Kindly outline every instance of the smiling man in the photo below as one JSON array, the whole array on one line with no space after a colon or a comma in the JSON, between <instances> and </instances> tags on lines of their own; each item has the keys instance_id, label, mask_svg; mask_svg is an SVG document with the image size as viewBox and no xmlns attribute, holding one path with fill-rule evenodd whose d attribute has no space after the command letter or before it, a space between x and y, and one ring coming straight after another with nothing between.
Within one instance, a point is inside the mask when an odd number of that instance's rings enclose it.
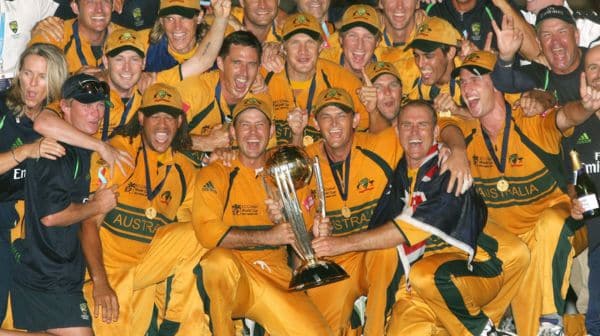
<instances>
[{"instance_id":1,"label":"smiling man","mask_svg":"<svg viewBox=\"0 0 600 336\"><path fill-rule=\"evenodd\" d=\"M55 40L45 35L42 31L38 31L32 35L30 45L39 42L43 42L53 44L63 50L67 59L68 69L71 73L84 69L94 68L100 66L103 50L103 46L108 33L108 28L111 19L112 5L112 0L77 0L71 2L71 7L77 18L65 21L64 26L64 31L62 40Z\"/></svg>"},{"instance_id":2,"label":"smiling man","mask_svg":"<svg viewBox=\"0 0 600 336\"><path fill-rule=\"evenodd\" d=\"M192 270L203 250L197 243L190 224L191 214L192 190L187 187L195 183L195 170L181 151L187 148L190 144L180 96L176 89L164 84L154 84L145 91L141 105L134 118L117 130L110 143L134 157L135 165L124 173L115 171L112 177L104 173L106 169L97 156L90 171L93 188L110 186L119 192L120 198L115 209L103 216L98 216L85 222L82 231L82 241L91 279L83 289L87 299L94 302L94 331L99 335L145 335L150 325L155 326L159 333L168 327L184 335L206 330L207 326L201 317L188 318L187 309L195 309L187 300L195 288ZM167 307L155 285L171 276L174 280L165 293L169 298ZM158 316L152 315L155 302L166 311ZM163 322L151 320L153 316Z\"/></svg>"},{"instance_id":3,"label":"smiling man","mask_svg":"<svg viewBox=\"0 0 600 336\"><path fill-rule=\"evenodd\" d=\"M561 141L564 135L569 135L575 126L587 119L598 107L597 93L590 94L587 88L578 87L586 99L580 110L568 108L551 109L544 117L526 118L521 110L514 110L493 83L490 74L496 62L496 55L481 50L467 56L463 64L454 71L454 75L460 74L461 93L473 118L458 123L470 140L467 150L476 189L484 199L489 210L488 218L518 236L531 250L531 265L525 272L524 283L529 285L529 291L519 291L511 303L518 334L528 336L546 332L562 333L561 313L563 314L571 263L574 252L572 244L574 233L582 225L569 217L570 200L566 193L566 181L562 163Z\"/></svg>"},{"instance_id":4,"label":"smiling man","mask_svg":"<svg viewBox=\"0 0 600 336\"><path fill-rule=\"evenodd\" d=\"M579 93L580 75L583 71L583 58L587 49L578 47L580 33L570 12L564 6L548 6L540 11L537 16L536 23L537 38L543 53L549 65L549 69L544 65L534 62L524 66L515 65L515 56L523 42L522 34L511 22L504 19L502 29L496 29L496 35L498 39L499 58L493 73L494 85L503 92L516 93L528 91L534 88L548 91L553 93L561 105L582 99Z\"/></svg>"},{"instance_id":5,"label":"smiling man","mask_svg":"<svg viewBox=\"0 0 600 336\"><path fill-rule=\"evenodd\" d=\"M262 47L258 39L252 33L244 31L238 31L228 35L224 40L217 61L218 70L211 71L200 75L187 78L176 85L182 95L183 102L187 105L188 113L186 114L193 143L191 148L196 151L209 152L217 148L227 147L231 144L227 128L232 119L232 112L237 103L242 100L249 91L257 76L262 52Z\"/></svg>"},{"instance_id":6,"label":"smiling man","mask_svg":"<svg viewBox=\"0 0 600 336\"><path fill-rule=\"evenodd\" d=\"M320 134L314 127L314 117L311 111L317 95L328 88L334 86L341 87L352 93L357 112L361 115L359 130L365 130L368 126L368 116L365 108L360 103L355 93L361 85L360 81L349 71L343 67L333 62L319 58L319 53L323 46L323 41L320 27L317 20L310 14L294 14L287 18L283 28L283 47L286 53L284 70L278 73L269 73L265 76L274 105L274 121L276 129L277 144L290 143L297 145L308 145L320 138Z\"/></svg>"}]
</instances>

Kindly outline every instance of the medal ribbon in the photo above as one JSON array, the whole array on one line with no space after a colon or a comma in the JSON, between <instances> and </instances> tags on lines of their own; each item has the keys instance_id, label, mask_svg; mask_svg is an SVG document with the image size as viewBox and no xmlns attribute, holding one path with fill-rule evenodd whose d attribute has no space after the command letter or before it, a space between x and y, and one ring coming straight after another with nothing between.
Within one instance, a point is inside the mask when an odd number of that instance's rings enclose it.
<instances>
[{"instance_id":1,"label":"medal ribbon","mask_svg":"<svg viewBox=\"0 0 600 336\"><path fill-rule=\"evenodd\" d=\"M347 200L348 192L349 175L350 165L350 159L351 155L349 153L344 162L342 166L343 173L343 179L340 178L340 176L335 168L335 162L333 162L326 150L325 150L331 171L333 176L339 193L341 197L344 202Z\"/></svg>"},{"instance_id":2,"label":"medal ribbon","mask_svg":"<svg viewBox=\"0 0 600 336\"><path fill-rule=\"evenodd\" d=\"M485 144L493 160L495 165L500 172L500 173L504 174L506 164L507 150L509 137L511 118L511 108L509 104L505 102L506 110L506 114L504 130L501 152L501 157L500 161L496 155L490 139L486 132L484 131L482 126L480 125Z\"/></svg>"},{"instance_id":3,"label":"medal ribbon","mask_svg":"<svg viewBox=\"0 0 600 336\"><path fill-rule=\"evenodd\" d=\"M221 106L221 83L220 80L215 88L215 97L219 111L220 111L221 118L221 122L224 123L229 123L232 121L232 117L230 113L230 115L226 115L223 110Z\"/></svg>"},{"instance_id":4,"label":"medal ribbon","mask_svg":"<svg viewBox=\"0 0 600 336\"><path fill-rule=\"evenodd\" d=\"M307 100L306 105L307 114L310 116L311 109L312 107L312 101L313 101L316 88L316 71L311 81ZM292 91L292 95L295 107L300 107L297 103L296 97L293 89L288 75L286 70L286 78L290 87Z\"/></svg>"},{"instance_id":5,"label":"medal ribbon","mask_svg":"<svg viewBox=\"0 0 600 336\"><path fill-rule=\"evenodd\" d=\"M167 177L170 171L172 166L168 165L166 168L166 172L164 177L154 190L152 190L151 183L150 173L147 155L144 142L142 140L142 149L144 158L145 166L145 177L147 196L148 200L152 201L162 188Z\"/></svg>"},{"instance_id":6,"label":"medal ribbon","mask_svg":"<svg viewBox=\"0 0 600 336\"><path fill-rule=\"evenodd\" d=\"M88 64L84 54L82 50L81 42L80 38L78 34L78 22L77 20L73 23L72 27L73 31L73 35L75 42L76 51L79 58L82 66L87 66Z\"/></svg>"}]
</instances>

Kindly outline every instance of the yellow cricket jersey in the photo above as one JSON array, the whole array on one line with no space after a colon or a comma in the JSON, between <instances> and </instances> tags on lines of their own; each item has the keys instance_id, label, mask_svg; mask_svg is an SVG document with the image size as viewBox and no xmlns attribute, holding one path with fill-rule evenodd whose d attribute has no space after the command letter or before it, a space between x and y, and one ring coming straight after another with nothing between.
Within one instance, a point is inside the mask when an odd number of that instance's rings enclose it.
<instances>
[{"instance_id":1,"label":"yellow cricket jersey","mask_svg":"<svg viewBox=\"0 0 600 336\"><path fill-rule=\"evenodd\" d=\"M380 198L388 183L388 179L391 175L403 153L394 128L389 128L377 134L365 133L355 133L350 154L350 162L345 163L343 169L349 169L347 183L341 183L347 185L347 200L344 201L338 188L326 153L323 146L323 139L307 147L306 151L311 157L319 156L326 197L326 210L333 227L333 235L344 235L360 231L366 230L374 210ZM344 206L350 208L351 214L347 219L341 212Z\"/></svg>"},{"instance_id":2,"label":"yellow cricket jersey","mask_svg":"<svg viewBox=\"0 0 600 336\"><path fill-rule=\"evenodd\" d=\"M133 95L125 104L116 91L112 90L110 92L110 103L105 107L109 109L108 113L102 119L98 131L94 136L99 139L106 140L111 136L113 132L117 127L125 124L135 116L137 111L141 104L142 96L136 86L133 90ZM105 119L109 118L107 123Z\"/></svg>"},{"instance_id":3,"label":"yellow cricket jersey","mask_svg":"<svg viewBox=\"0 0 600 336\"><path fill-rule=\"evenodd\" d=\"M310 89L294 92L291 87L285 69L279 73L273 74L263 74L268 82L268 89L273 101L274 115L274 120L276 128L276 137L278 145L288 143L292 140L292 134L287 122L287 116L289 111L296 107L309 110L309 120L304 132L304 136L310 136L314 141L321 137L319 133L314 126L314 116L311 110L312 105L316 104L316 98L320 92L330 87L339 87L345 89L352 97L356 112L360 114L360 122L358 128L359 132L368 129L369 124L368 113L355 92L362 86L362 82L346 69L339 65L327 60L319 59L316 66L316 70L314 78L314 93L311 100Z\"/></svg>"},{"instance_id":4,"label":"yellow cricket jersey","mask_svg":"<svg viewBox=\"0 0 600 336\"><path fill-rule=\"evenodd\" d=\"M52 44L64 51L68 67L68 71L71 73L75 72L85 65L96 67L102 65L101 57L103 53L102 45L99 46L99 54L95 55L92 49L92 45L80 34L78 34L79 28L79 22L75 19L65 21L63 39L59 41L60 40L49 39L41 33L32 35L29 45L36 43L47 43Z\"/></svg>"},{"instance_id":5,"label":"yellow cricket jersey","mask_svg":"<svg viewBox=\"0 0 600 336\"><path fill-rule=\"evenodd\" d=\"M471 171L476 189L483 197L487 205L490 219L498 223L515 234L521 234L532 229L543 210L562 202L570 202L569 197L560 188L566 186L566 179L562 170L562 158L560 142L563 136L556 124L556 110L543 117L525 117L520 109L513 112L508 131L505 171L501 173L497 167L486 145L478 119L458 122L457 124L462 130L466 137L468 157L471 163ZM497 158L501 163L504 131L492 143ZM509 184L508 191L499 191L497 184L503 177Z\"/></svg>"},{"instance_id":6,"label":"yellow cricket jersey","mask_svg":"<svg viewBox=\"0 0 600 336\"><path fill-rule=\"evenodd\" d=\"M193 202L194 209L192 221L199 242L208 249L218 246L228 232L233 228L243 228L249 230L268 229L274 225L269 218L266 206L264 202L268 197L259 171L247 167L238 160L234 160L230 167L225 167L222 163L217 161L198 171L197 183L195 185L195 198ZM298 198L306 220L310 218L309 213L314 212L314 201L311 193L307 192L308 187L298 191ZM265 250L273 250L269 254L285 264L286 252L284 247L261 246L245 249L246 250L253 250L257 253L263 254Z\"/></svg>"},{"instance_id":7,"label":"yellow cricket jersey","mask_svg":"<svg viewBox=\"0 0 600 336\"><path fill-rule=\"evenodd\" d=\"M344 65L343 54L343 50L340 41L339 32L336 32L330 35L329 42L329 46L321 51L319 55L320 58L325 59L340 65ZM381 59L381 54L385 51L386 47L382 43L378 43L374 51L373 57L373 61L377 61Z\"/></svg>"},{"instance_id":8,"label":"yellow cricket jersey","mask_svg":"<svg viewBox=\"0 0 600 336\"><path fill-rule=\"evenodd\" d=\"M114 169L112 178L106 172L106 168L102 166L103 161L94 153L91 170L92 190L97 189L103 181L99 176L102 172L108 186L117 185L119 195L117 207L112 210L105 216L100 230L105 264L110 267L117 267L137 264L146 253L150 243L157 229L176 221L186 222L191 220L191 208L193 197L193 187L196 180L195 169L182 154L170 151L160 154L151 150L147 147L143 150L141 136L134 137L130 143L130 137L124 137L119 135L110 140L110 144L116 148L127 152L134 158L135 168L126 167L127 172L124 176L119 168ZM156 196L150 201L147 196L146 175L146 166L150 175L151 189L156 192ZM157 212L154 218L147 217L147 210L150 206Z\"/></svg>"},{"instance_id":9,"label":"yellow cricket jersey","mask_svg":"<svg viewBox=\"0 0 600 336\"><path fill-rule=\"evenodd\" d=\"M278 28L275 22L271 23L271 28L265 40L266 41L261 41L262 43L267 42L281 42L282 38L281 36L281 32ZM233 7L231 10L231 15L236 18L239 22L243 24L244 22L244 9L240 7Z\"/></svg>"},{"instance_id":10,"label":"yellow cricket jersey","mask_svg":"<svg viewBox=\"0 0 600 336\"><path fill-rule=\"evenodd\" d=\"M190 134L197 135L207 135L212 127L216 125L225 123L231 120L232 113L221 92L220 85L220 74L218 70L214 70L203 74L187 78L175 85L181 94L184 105L188 109L186 115L189 126Z\"/></svg>"}]
</instances>

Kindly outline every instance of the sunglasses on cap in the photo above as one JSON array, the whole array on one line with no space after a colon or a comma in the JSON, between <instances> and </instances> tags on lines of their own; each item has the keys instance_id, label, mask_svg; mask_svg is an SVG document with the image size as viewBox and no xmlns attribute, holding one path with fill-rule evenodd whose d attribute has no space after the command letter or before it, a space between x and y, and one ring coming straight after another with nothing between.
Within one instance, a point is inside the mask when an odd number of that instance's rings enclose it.
<instances>
[{"instance_id":1,"label":"sunglasses on cap","mask_svg":"<svg viewBox=\"0 0 600 336\"><path fill-rule=\"evenodd\" d=\"M90 94L95 96L100 95L108 97L110 89L107 83L103 81L89 80L86 80L78 82L79 90L79 94L86 93Z\"/></svg>"}]
</instances>

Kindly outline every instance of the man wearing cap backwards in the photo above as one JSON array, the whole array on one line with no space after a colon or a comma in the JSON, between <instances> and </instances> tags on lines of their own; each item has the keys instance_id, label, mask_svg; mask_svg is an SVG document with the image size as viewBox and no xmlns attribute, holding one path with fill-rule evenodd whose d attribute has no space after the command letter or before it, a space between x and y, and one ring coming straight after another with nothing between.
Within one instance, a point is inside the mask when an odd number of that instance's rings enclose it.
<instances>
[{"instance_id":1,"label":"man wearing cap backwards","mask_svg":"<svg viewBox=\"0 0 600 336\"><path fill-rule=\"evenodd\" d=\"M197 333L203 335L209 332L202 316L190 316L190 308L201 312L201 306L193 307L186 302L194 290L193 266L197 263L203 250L194 237L190 221L193 190L189 189L195 182L194 168L181 153L190 143L179 93L171 86L158 83L145 90L141 105L135 117L118 129L110 144L129 153L134 158L135 166L124 173L116 172L111 178L106 173L101 160L95 155L90 173L92 177L92 188L105 189L108 185L119 192L120 198L115 208L106 214L85 221L82 232L82 241L92 282L88 282L84 288L85 297L94 302L94 330L97 335L144 335L150 326L155 304L167 311L164 316L153 317L164 320L161 325L152 320L158 334L167 330L178 331L182 336ZM167 307L160 306L156 285L172 276L171 289Z\"/></svg>"},{"instance_id":2,"label":"man wearing cap backwards","mask_svg":"<svg viewBox=\"0 0 600 336\"><path fill-rule=\"evenodd\" d=\"M364 68L363 81L363 85L359 91L359 97L369 114L369 132L373 133L377 133L395 125L402 101L403 91L400 75L394 65L388 62L379 61L370 63Z\"/></svg>"},{"instance_id":3,"label":"man wearing cap backwards","mask_svg":"<svg viewBox=\"0 0 600 336\"><path fill-rule=\"evenodd\" d=\"M587 49L578 47L579 33L572 15L564 6L548 6L539 12L536 22L537 38L550 69L541 64L535 62L524 66L519 66L514 62L516 52L524 42L521 31L515 27L510 20L504 19L502 23L502 29L495 27L495 32L498 37L499 58L493 73L494 85L503 92L523 92L535 88L545 90L553 93L561 105L581 99L578 88L580 87L580 77L583 70L583 57Z\"/></svg>"},{"instance_id":4,"label":"man wearing cap backwards","mask_svg":"<svg viewBox=\"0 0 600 336\"><path fill-rule=\"evenodd\" d=\"M83 70L90 70L100 66L102 56L103 52L102 48L108 33L108 28L111 18L112 4L112 0L102 0L92 1L76 0L71 2L72 11L78 16L74 19L68 20L64 22L64 28L62 39L57 39L38 30L33 30L30 45L39 42L44 42L56 45L60 49L64 50L68 65L68 69L71 73Z\"/></svg>"},{"instance_id":5,"label":"man wearing cap backwards","mask_svg":"<svg viewBox=\"0 0 600 336\"><path fill-rule=\"evenodd\" d=\"M347 8L342 18L340 30L331 35L329 48L325 48L318 57L340 64L348 70L354 73L357 78L361 78L363 68L370 62L379 58L382 48L378 46L381 39L380 23L379 16L375 8L367 5L352 5Z\"/></svg>"},{"instance_id":6,"label":"man wearing cap backwards","mask_svg":"<svg viewBox=\"0 0 600 336\"><path fill-rule=\"evenodd\" d=\"M539 332L563 332L559 315L563 313L573 251L572 244L574 233L582 225L569 217L569 198L566 194L566 181L562 166L561 139L572 132L572 127L582 122L600 107L600 93L584 85L580 86L580 92L584 97L582 108L586 113L575 113L573 109L552 109L543 117L526 118L520 109L514 111L493 84L490 75L497 58L489 52L480 51L470 54L454 74L460 74L460 83L463 100L466 102L473 119L459 122L463 132L470 139L467 149L476 189L484 199L489 211L489 218L517 236L528 245L531 252L531 263L525 274L524 283L528 284L528 291L519 291L512 302L512 309L519 335L535 335Z\"/></svg>"},{"instance_id":7,"label":"man wearing cap backwards","mask_svg":"<svg viewBox=\"0 0 600 336\"><path fill-rule=\"evenodd\" d=\"M376 134L356 132L360 116L354 109L354 103L348 92L341 88L332 87L322 91L317 97L313 111L322 139L306 148L310 156L319 156L325 190L327 215L331 220L333 236L343 236L367 229L378 200L389 185L393 170L402 154L395 130L391 127ZM399 261L396 248L383 250L361 251L348 251L332 258L350 274L350 279L318 288L310 289L308 293L328 321L335 334L339 336L350 329L349 323L354 301L363 294L367 296L365 335L383 335L385 317L392 307L394 295L399 285L400 270L397 266ZM448 127L442 131L442 139L448 143L453 152L447 166L458 168L452 170L454 175L448 190L453 190L456 182L462 189L463 179L468 180L468 166L464 154L464 141L456 128Z\"/></svg>"},{"instance_id":8,"label":"man wearing cap backwards","mask_svg":"<svg viewBox=\"0 0 600 336\"><path fill-rule=\"evenodd\" d=\"M295 240L290 223L275 224L270 220L264 200L268 198L260 175L266 160L266 147L274 131L272 120L272 103L266 94L250 95L239 102L234 110L231 134L239 146L239 156L228 167L217 161L199 171L193 207L203 211L194 211L192 221L199 243L211 250L202 259L195 271L198 278L198 289L210 317L210 327L214 335L234 335L233 319L248 317L259 323L272 335L333 335L325 320L304 292L289 292L288 287L292 274L287 262L288 258L285 245L294 244ZM296 191L306 220L309 212L314 213L314 201L307 187ZM319 233L322 221L315 219L312 232L316 237Z\"/></svg>"},{"instance_id":9,"label":"man wearing cap backwards","mask_svg":"<svg viewBox=\"0 0 600 336\"><path fill-rule=\"evenodd\" d=\"M25 239L15 241L17 257L11 290L14 324L16 328L59 335L93 335L88 307L82 293L85 263L78 235L83 220L106 213L116 206L117 195L115 188L100 188L92 198L89 192L90 177L89 172L91 151L63 144L66 155L55 160L41 159L27 161L28 178L25 187ZM98 80L88 75L81 74L68 78L62 88L61 109L66 121L82 132L90 135L96 132L103 113L107 92Z\"/></svg>"},{"instance_id":10,"label":"man wearing cap backwards","mask_svg":"<svg viewBox=\"0 0 600 336\"><path fill-rule=\"evenodd\" d=\"M502 316L518 288L529 259L527 247L515 236L502 229L495 223L486 223L487 211L482 199L472 187L460 197L446 192L446 185L450 180L450 173L440 173L438 161L439 151L436 139L439 131L436 114L431 105L424 101L410 101L400 109L397 127L399 141L404 154L393 175L393 181L380 200L372 217L369 229L341 236L329 236L316 238L313 242L314 252L323 257L340 255L352 251L370 251L394 247L404 244L401 249L405 278L400 282L401 289L395 294L395 303L386 335L434 335L447 333L451 335L482 334L484 328L492 329L492 320ZM417 261L408 258L410 247L421 246L425 240L423 257Z\"/></svg>"},{"instance_id":11,"label":"man wearing cap backwards","mask_svg":"<svg viewBox=\"0 0 600 336\"><path fill-rule=\"evenodd\" d=\"M289 143L297 145L307 145L320 138L319 132L315 129L311 109L318 94L328 88L334 86L341 87L354 94L361 84L359 80L350 72L341 66L330 61L319 59L318 55L323 43L319 26L317 20L309 14L294 14L287 17L283 30L283 45L286 55L284 70L278 73L268 73L265 77L274 105L274 121L276 129L277 144ZM358 130L365 130L368 126L368 116L364 107L358 102L358 98L355 94L353 98L358 113L362 116Z\"/></svg>"}]
</instances>

